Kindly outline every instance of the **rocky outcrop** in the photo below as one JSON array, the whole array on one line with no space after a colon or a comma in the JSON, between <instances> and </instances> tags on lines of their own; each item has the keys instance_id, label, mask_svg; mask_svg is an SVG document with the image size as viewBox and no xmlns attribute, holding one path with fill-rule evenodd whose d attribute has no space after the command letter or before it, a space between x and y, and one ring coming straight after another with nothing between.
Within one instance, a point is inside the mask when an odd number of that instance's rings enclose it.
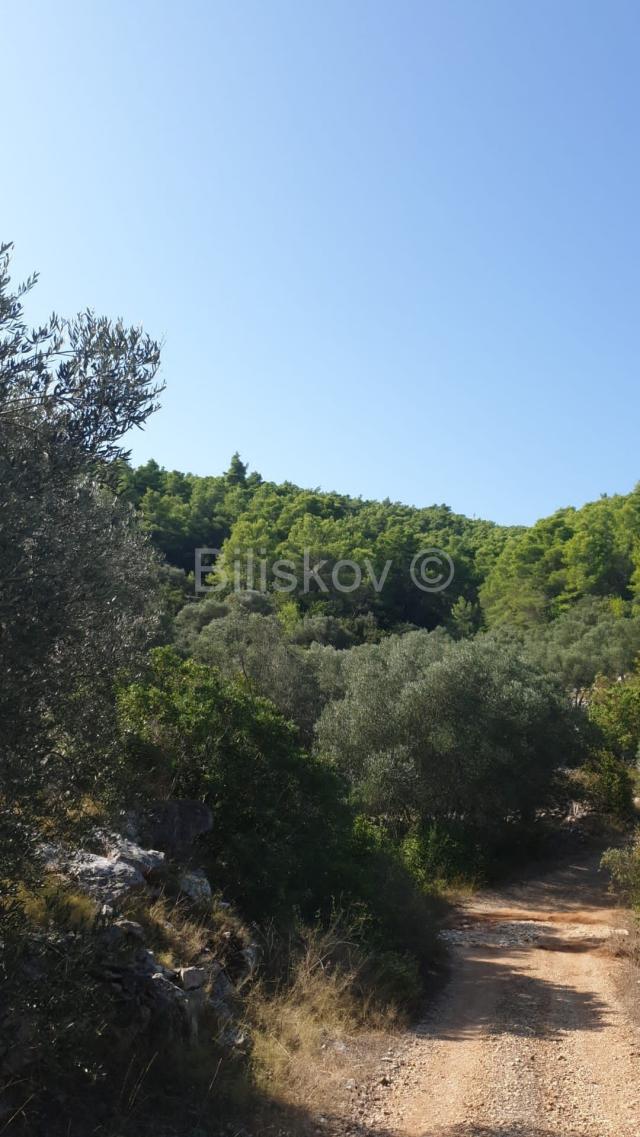
<instances>
[{"instance_id":1,"label":"rocky outcrop","mask_svg":"<svg viewBox=\"0 0 640 1137\"><path fill-rule=\"evenodd\" d=\"M164 852L153 849L145 849L135 842L117 834L108 834L105 840L110 856L117 862L126 863L137 869L145 879L149 879L155 874L160 874L166 867L166 857Z\"/></svg>"},{"instance_id":2,"label":"rocky outcrop","mask_svg":"<svg viewBox=\"0 0 640 1137\"><path fill-rule=\"evenodd\" d=\"M84 850L71 851L59 846L42 846L42 851L47 871L57 872L76 882L81 889L104 904L113 905L133 891L144 889L147 881L161 873L165 864L165 853L150 849L144 849L135 843L116 834L97 831L94 835L94 840L103 847L103 852L95 853Z\"/></svg>"},{"instance_id":3,"label":"rocky outcrop","mask_svg":"<svg viewBox=\"0 0 640 1137\"><path fill-rule=\"evenodd\" d=\"M212 886L203 870L179 866L180 854L191 848L196 838L211 829L211 812L199 802L175 801L156 806L151 827L130 825L127 836L104 830L94 830L91 839L96 851L65 849L59 846L43 846L41 850L47 868L72 881L97 902L95 977L107 985L118 1009L117 1017L121 1029L129 1038L153 1024L155 1029L183 1032L189 1040L195 1039L204 1020L222 1045L242 1049L246 1041L239 1024L241 1008L240 990L254 974L260 961L257 945L240 941L222 962L214 957L215 949L207 948L187 966L166 967L146 944L143 924L121 916L123 901L137 893L152 899L165 887L199 906L213 904ZM146 847L138 841L139 832L153 835L155 847ZM219 901L220 912L230 906Z\"/></svg>"},{"instance_id":4,"label":"rocky outcrop","mask_svg":"<svg viewBox=\"0 0 640 1137\"><path fill-rule=\"evenodd\" d=\"M209 1016L209 1030L213 1026L218 1041L225 1045L238 1047L244 1044L244 1037L237 1022L239 1003L236 989L218 962L213 961L207 966L187 966L174 970L163 965L149 949L139 948L129 960L107 955L100 968L99 977L108 984L115 999L122 1009L122 1028L128 1032L144 1030L151 1022L171 1032L183 1031L191 1041L197 1037L203 1017Z\"/></svg>"},{"instance_id":5,"label":"rocky outcrop","mask_svg":"<svg viewBox=\"0 0 640 1137\"><path fill-rule=\"evenodd\" d=\"M116 919L102 930L100 934L100 939L103 946L108 949L115 950L133 942L142 943L144 939L144 928L136 921L125 919Z\"/></svg>"},{"instance_id":6,"label":"rocky outcrop","mask_svg":"<svg viewBox=\"0 0 640 1137\"><path fill-rule=\"evenodd\" d=\"M191 966L179 969L179 977L183 989L188 991L202 988L206 985L208 977L208 973L207 968Z\"/></svg>"},{"instance_id":7,"label":"rocky outcrop","mask_svg":"<svg viewBox=\"0 0 640 1137\"><path fill-rule=\"evenodd\" d=\"M114 857L82 851L69 852L62 849L47 849L45 859L45 867L48 871L57 872L77 883L81 890L108 905L115 903L131 892L145 887L145 878L139 869L125 861L118 860Z\"/></svg>"}]
</instances>

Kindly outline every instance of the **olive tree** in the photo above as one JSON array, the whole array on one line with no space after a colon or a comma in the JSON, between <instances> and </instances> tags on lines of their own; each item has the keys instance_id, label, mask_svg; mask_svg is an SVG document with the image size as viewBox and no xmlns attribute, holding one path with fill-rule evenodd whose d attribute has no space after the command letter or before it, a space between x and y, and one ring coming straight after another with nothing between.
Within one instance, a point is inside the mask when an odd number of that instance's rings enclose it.
<instances>
[{"instance_id":1,"label":"olive tree","mask_svg":"<svg viewBox=\"0 0 640 1137\"><path fill-rule=\"evenodd\" d=\"M155 379L159 363L159 346L141 331L85 312L70 321L53 315L46 324L32 331L25 322L22 302L37 278L12 291L9 272L11 246L0 248L0 661L3 679L0 691L0 726L3 748L0 788L5 873L29 848L36 819L45 813L49 820L76 812L80 795L108 784L112 767L109 756L114 743L113 679L121 668L133 670L157 625L157 559L140 533L131 509L110 489L114 461L125 456L120 440L130 428L141 425L154 409L160 388Z\"/></svg>"},{"instance_id":2,"label":"olive tree","mask_svg":"<svg viewBox=\"0 0 640 1137\"><path fill-rule=\"evenodd\" d=\"M555 771L561 765L574 760L579 739L572 710L559 688L522 655L486 639L453 644L440 634L418 632L350 652L344 668L345 696L328 704L318 723L317 742L320 752L348 776L354 798L363 810L396 825L453 821L475 831L496 832L511 821L528 819L548 800Z\"/></svg>"}]
</instances>

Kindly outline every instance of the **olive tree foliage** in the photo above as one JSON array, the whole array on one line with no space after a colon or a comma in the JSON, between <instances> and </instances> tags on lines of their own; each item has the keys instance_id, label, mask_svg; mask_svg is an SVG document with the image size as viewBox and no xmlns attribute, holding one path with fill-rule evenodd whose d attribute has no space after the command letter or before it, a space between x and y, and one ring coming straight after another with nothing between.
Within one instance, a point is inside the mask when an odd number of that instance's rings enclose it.
<instances>
[{"instance_id":1,"label":"olive tree foliage","mask_svg":"<svg viewBox=\"0 0 640 1137\"><path fill-rule=\"evenodd\" d=\"M345 695L325 707L317 727L317 749L347 775L356 803L366 812L399 824L459 821L475 830L496 831L511 821L528 820L548 800L556 768L575 759L579 738L574 717L559 688L520 654L486 639L452 644L444 634L417 632L347 652L344 668Z\"/></svg>"},{"instance_id":2,"label":"olive tree foliage","mask_svg":"<svg viewBox=\"0 0 640 1137\"><path fill-rule=\"evenodd\" d=\"M640 652L640 613L636 607L617 599L594 597L586 597L553 623L535 632L532 638L531 650L540 664L548 673L557 675L567 690L571 691L576 701L584 701L586 691L599 675L616 678L630 673Z\"/></svg>"},{"instance_id":3,"label":"olive tree foliage","mask_svg":"<svg viewBox=\"0 0 640 1137\"><path fill-rule=\"evenodd\" d=\"M268 597L260 593L249 591L228 596L224 601L215 597L187 605L179 612L175 622L175 643L179 651L200 663L215 667L227 677L241 679L250 692L270 699L285 718L297 725L305 742L312 740L314 724L322 706L323 698L312 656L300 647L291 643L280 620L274 612Z\"/></svg>"},{"instance_id":4,"label":"olive tree foliage","mask_svg":"<svg viewBox=\"0 0 640 1137\"><path fill-rule=\"evenodd\" d=\"M122 668L132 671L158 625L156 557L139 531L131 509L109 489L111 462L125 456L119 441L130 428L142 425L155 406L160 388L155 379L159 363L159 347L140 330L85 312L70 322L53 315L46 324L32 331L23 316L23 299L37 278L12 291L9 273L11 245L0 249L0 590L0 727L2 746L0 777L4 864L9 867L28 849L36 817L72 813L82 793L90 793L110 782L110 748L114 743L113 679Z\"/></svg>"},{"instance_id":5,"label":"olive tree foliage","mask_svg":"<svg viewBox=\"0 0 640 1137\"><path fill-rule=\"evenodd\" d=\"M327 648L315 655L317 673L330 697L316 727L318 750L346 774L356 801L366 812L408 818L416 806L419 795L419 774L399 709L404 690L446 653L452 643L442 628L432 632L418 631L388 637L376 645L362 645L347 652L331 654Z\"/></svg>"},{"instance_id":6,"label":"olive tree foliage","mask_svg":"<svg viewBox=\"0 0 640 1137\"><path fill-rule=\"evenodd\" d=\"M431 633L418 631L391 636L381 641L378 653L368 651L369 645L350 647L353 637L332 617L306 616L289 630L267 594L249 590L224 596L220 594L184 606L175 618L174 644L182 655L216 668L226 677L241 680L251 693L270 699L285 718L296 724L305 743L313 743L315 725L325 705L344 696L348 679L354 671L351 661L357 659L359 668L366 659L373 668L382 658L389 663L398 685L415 675L418 669L437 655L450 640L443 628Z\"/></svg>"},{"instance_id":7,"label":"olive tree foliage","mask_svg":"<svg viewBox=\"0 0 640 1137\"><path fill-rule=\"evenodd\" d=\"M487 634L496 643L518 645L545 673L555 676L576 704L584 705L589 700L590 687L599 676L617 680L632 672L640 651L640 612L637 605L615 598L586 596L550 623L526 629L500 625Z\"/></svg>"}]
</instances>

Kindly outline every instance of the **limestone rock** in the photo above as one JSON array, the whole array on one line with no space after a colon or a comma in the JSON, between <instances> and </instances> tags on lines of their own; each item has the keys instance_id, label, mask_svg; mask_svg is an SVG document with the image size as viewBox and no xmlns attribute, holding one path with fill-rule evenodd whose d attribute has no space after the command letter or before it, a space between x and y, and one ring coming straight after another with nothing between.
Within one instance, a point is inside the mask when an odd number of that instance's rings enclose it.
<instances>
[{"instance_id":1,"label":"limestone rock","mask_svg":"<svg viewBox=\"0 0 640 1137\"><path fill-rule=\"evenodd\" d=\"M144 931L141 925L137 922L129 919L122 918L115 921L115 925L125 936L131 939L141 941L144 939Z\"/></svg>"},{"instance_id":2,"label":"limestone rock","mask_svg":"<svg viewBox=\"0 0 640 1137\"><path fill-rule=\"evenodd\" d=\"M161 872L165 866L166 858L164 852L152 849L145 849L136 843L126 838L114 834L109 841L109 852L112 859L119 862L123 862L136 868L145 878L155 873Z\"/></svg>"},{"instance_id":3,"label":"limestone rock","mask_svg":"<svg viewBox=\"0 0 640 1137\"><path fill-rule=\"evenodd\" d=\"M212 898L212 891L211 886L206 876L202 870L189 870L182 873L179 879L179 888L181 892L195 902L209 902Z\"/></svg>"},{"instance_id":4,"label":"limestone rock","mask_svg":"<svg viewBox=\"0 0 640 1137\"><path fill-rule=\"evenodd\" d=\"M116 901L133 890L144 888L145 880L139 869L127 862L96 854L81 851L71 854L60 866L63 872L77 882L80 887L94 897L109 902Z\"/></svg>"}]
</instances>

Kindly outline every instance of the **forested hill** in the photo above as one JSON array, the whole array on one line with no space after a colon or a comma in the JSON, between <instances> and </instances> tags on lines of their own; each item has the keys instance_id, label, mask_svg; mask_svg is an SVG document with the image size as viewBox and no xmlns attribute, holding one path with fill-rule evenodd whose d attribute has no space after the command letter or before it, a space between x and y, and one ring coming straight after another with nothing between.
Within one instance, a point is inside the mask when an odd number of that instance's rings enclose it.
<instances>
[{"instance_id":1,"label":"forested hill","mask_svg":"<svg viewBox=\"0 0 640 1137\"><path fill-rule=\"evenodd\" d=\"M301 564L305 552L329 565L345 558L361 563L368 559L378 574L387 561L392 562L384 586L378 593L368 579L351 592L324 594L316 589L294 596L300 615L312 612L358 622L365 615L384 631L404 624L432 628L443 623L459 637L500 625L534 629L548 624L583 600L582 609L594 610L587 598L613 598L607 609L618 618L628 614L640 591L640 485L627 495L604 497L579 509L565 508L529 527L507 527L453 513L446 504L417 508L389 501L369 501L333 492L302 489L292 483L274 484L249 471L236 453L225 475L202 477L163 469L153 460L138 468L120 467L120 492L141 511L144 526L169 563L189 572L194 568L194 549L204 546L222 548L225 562L242 566L249 550L272 563L282 558ZM452 558L455 572L450 585L441 592L426 593L414 587L408 571L412 557L424 548L440 548Z\"/></svg>"}]
</instances>

